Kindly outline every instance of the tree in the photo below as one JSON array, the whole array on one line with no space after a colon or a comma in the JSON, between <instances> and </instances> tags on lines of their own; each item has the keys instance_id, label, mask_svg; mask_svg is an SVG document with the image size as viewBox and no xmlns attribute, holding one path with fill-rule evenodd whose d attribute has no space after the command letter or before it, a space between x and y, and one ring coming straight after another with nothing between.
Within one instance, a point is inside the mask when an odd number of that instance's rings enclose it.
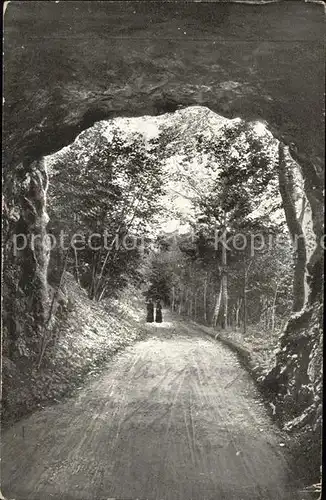
<instances>
[{"instance_id":1,"label":"tree","mask_svg":"<svg viewBox=\"0 0 326 500\"><path fill-rule=\"evenodd\" d=\"M225 328L229 325L240 326L241 319L245 332L248 322L264 322L266 329L275 328L276 316L282 295L279 290L284 279L287 283L291 264L287 259L284 272L287 277L282 276L284 251L289 251L288 242L281 248L269 248L270 238L286 234L285 219L279 213L283 203L278 190L277 143L269 132L258 133L254 125L238 122L224 128L217 139L196 138L198 149L210 158L206 165L207 175L199 187L195 180L196 175L192 168L193 147L183 149L181 163L173 172L174 179L185 187L197 215L195 220L189 219L195 239L187 235L177 238L177 246L183 257L178 256L178 264L173 271L173 288L172 299L175 309L177 303L179 312L210 322L216 327ZM256 233L263 238L264 244L252 254L251 239ZM240 249L235 243L238 236L245 238L249 243ZM203 296L199 303L203 306L198 308L198 294ZM227 246L231 240L231 248Z\"/></svg>"},{"instance_id":2,"label":"tree","mask_svg":"<svg viewBox=\"0 0 326 500\"><path fill-rule=\"evenodd\" d=\"M56 237L63 228L70 241L72 236L77 234L85 241L92 241L92 245L79 246L75 252L73 265L81 283L88 289L91 298L98 300L113 293L125 281L117 279L119 275L129 273L141 256L141 242L148 232L148 225L160 209L160 199L163 192L163 178L153 150L157 147L154 141L146 144L140 135L135 135L130 142L125 140L118 128L113 127L109 139L102 123L83 133L75 142L52 159L51 166L53 172L50 192L51 210L51 231Z\"/></svg>"}]
</instances>

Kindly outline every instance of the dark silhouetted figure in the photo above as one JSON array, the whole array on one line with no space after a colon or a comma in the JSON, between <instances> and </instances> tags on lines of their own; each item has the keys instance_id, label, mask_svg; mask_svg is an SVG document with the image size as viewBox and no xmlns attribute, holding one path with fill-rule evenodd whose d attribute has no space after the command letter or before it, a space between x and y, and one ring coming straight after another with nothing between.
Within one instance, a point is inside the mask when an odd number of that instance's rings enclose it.
<instances>
[{"instance_id":1,"label":"dark silhouetted figure","mask_svg":"<svg viewBox=\"0 0 326 500\"><path fill-rule=\"evenodd\" d=\"M160 301L157 301L156 306L156 315L155 320L157 323L161 323L162 321L162 307Z\"/></svg>"},{"instance_id":2,"label":"dark silhouetted figure","mask_svg":"<svg viewBox=\"0 0 326 500\"><path fill-rule=\"evenodd\" d=\"M152 299L149 299L147 303L147 317L146 321L149 322L154 322L154 305L152 301Z\"/></svg>"}]
</instances>

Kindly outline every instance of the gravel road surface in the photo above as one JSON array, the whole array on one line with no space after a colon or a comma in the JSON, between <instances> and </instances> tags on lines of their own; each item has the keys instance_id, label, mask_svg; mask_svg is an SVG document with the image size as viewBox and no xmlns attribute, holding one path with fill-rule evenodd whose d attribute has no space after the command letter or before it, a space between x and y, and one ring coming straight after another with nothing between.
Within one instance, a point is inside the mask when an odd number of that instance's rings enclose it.
<instances>
[{"instance_id":1,"label":"gravel road surface","mask_svg":"<svg viewBox=\"0 0 326 500\"><path fill-rule=\"evenodd\" d=\"M103 372L85 386L75 397L40 411L22 420L2 434L2 491L10 500L100 500L104 499L175 500L287 500L301 499L291 488L286 455L287 446L280 432L272 422L250 377L240 365L235 355L225 347L184 323L173 321L149 327L152 331L148 338L129 347L110 361Z\"/></svg>"}]
</instances>

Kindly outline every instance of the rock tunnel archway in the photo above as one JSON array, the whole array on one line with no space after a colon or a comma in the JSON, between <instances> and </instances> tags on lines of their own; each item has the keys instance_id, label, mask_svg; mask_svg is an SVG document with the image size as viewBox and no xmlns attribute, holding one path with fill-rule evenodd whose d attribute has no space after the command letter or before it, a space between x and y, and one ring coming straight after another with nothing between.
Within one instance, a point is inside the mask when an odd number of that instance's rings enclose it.
<instances>
[{"instance_id":1,"label":"rock tunnel archway","mask_svg":"<svg viewBox=\"0 0 326 500\"><path fill-rule=\"evenodd\" d=\"M18 1L9 3L5 15L4 65L4 126L3 141L5 173L4 178L4 194L10 198L12 182L18 185L20 204L22 185L24 194L31 196L38 207L36 218L30 220L31 208L23 204L18 208L41 235L46 229L46 176L41 159L71 143L81 131L91 126L97 121L118 116L156 115L191 105L202 105L227 118L241 117L246 120L264 120L277 139L289 145L292 156L301 165L307 195L313 212L315 234L321 236L323 208L322 183L324 168L324 55L323 32L324 9L321 3L299 1L259 2L252 4L233 2L84 2L76 1L62 2ZM39 295L35 298L42 303L46 279L46 256L41 269L31 266L31 272L36 272ZM317 253L310 271L320 278L321 255ZM290 325L290 329L298 331L302 327ZM38 248L41 258L45 248Z\"/></svg>"},{"instance_id":2,"label":"rock tunnel archway","mask_svg":"<svg viewBox=\"0 0 326 500\"><path fill-rule=\"evenodd\" d=\"M152 2L35 2L14 2L8 6L5 17L5 121L4 140L6 164L14 165L27 155L32 159L54 152L73 140L78 133L98 120L118 116L134 116L172 111L178 107L199 104L228 117L240 116L245 119L262 119L267 121L275 134L287 142L294 142L301 152L321 163L323 156L323 11L321 5L296 1L249 5L244 3Z\"/></svg>"}]
</instances>

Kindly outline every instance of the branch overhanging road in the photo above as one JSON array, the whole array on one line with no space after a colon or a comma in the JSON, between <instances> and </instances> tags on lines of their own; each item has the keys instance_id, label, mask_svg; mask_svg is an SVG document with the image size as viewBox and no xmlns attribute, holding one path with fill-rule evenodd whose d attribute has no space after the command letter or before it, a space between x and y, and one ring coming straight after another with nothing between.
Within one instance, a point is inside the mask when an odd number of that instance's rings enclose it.
<instances>
[{"instance_id":1,"label":"branch overhanging road","mask_svg":"<svg viewBox=\"0 0 326 500\"><path fill-rule=\"evenodd\" d=\"M149 326L153 333L147 339L135 344L113 358L103 373L81 390L75 397L38 412L12 426L2 435L2 489L6 496L18 500L100 500L104 499L175 500L291 500L299 498L290 486L290 475L286 458L286 448L282 447L284 437L271 421L252 381L233 353L219 343L196 331L186 323L175 322Z\"/></svg>"}]
</instances>

